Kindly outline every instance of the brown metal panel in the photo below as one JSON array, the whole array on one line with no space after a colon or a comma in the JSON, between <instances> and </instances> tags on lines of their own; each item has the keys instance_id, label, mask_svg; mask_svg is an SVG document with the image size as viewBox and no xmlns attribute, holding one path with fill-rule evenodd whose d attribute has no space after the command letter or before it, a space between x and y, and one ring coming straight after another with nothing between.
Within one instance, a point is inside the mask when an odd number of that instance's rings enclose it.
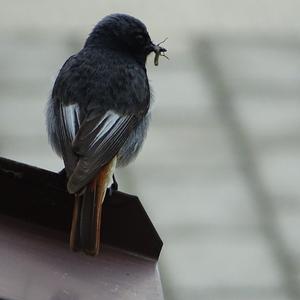
<instances>
[{"instance_id":1,"label":"brown metal panel","mask_svg":"<svg viewBox=\"0 0 300 300\"><path fill-rule=\"evenodd\" d=\"M157 261L162 246L162 242L150 220L137 197L118 192L114 193L106 198L103 210L102 240L104 244L100 255L96 257L90 257L82 253L77 253L70 251L68 241L69 232L73 202L73 198L65 191L65 177L63 173L58 174L2 158L0 158L0 186L1 190L0 209L0 299L23 300L37 300L46 299L59 300L102 299L106 300L128 299L132 300L136 299L159 300L163 299L161 284L157 267Z\"/></svg>"},{"instance_id":2,"label":"brown metal panel","mask_svg":"<svg viewBox=\"0 0 300 300\"><path fill-rule=\"evenodd\" d=\"M0 183L2 198L0 202L0 214L3 214L16 217L29 222L68 232L70 231L71 218L73 206L73 196L67 193L65 188L66 182L64 171L59 174L3 158L0 158ZM162 246L162 242L154 227L139 200L137 197L120 192L114 192L110 197L108 194L104 202L103 213L103 224L101 234L103 243L107 244L145 256L158 259Z\"/></svg>"},{"instance_id":3,"label":"brown metal panel","mask_svg":"<svg viewBox=\"0 0 300 300\"><path fill-rule=\"evenodd\" d=\"M39 300L43 299L62 300L95 300L103 299L120 300L148 299L158 300L163 299L158 270L155 260L133 255L112 247L104 246L100 256L91 257L81 253L71 252L65 240L65 235L61 232L26 223L12 218L2 217L0 221L0 298L19 300Z\"/></svg>"}]
</instances>

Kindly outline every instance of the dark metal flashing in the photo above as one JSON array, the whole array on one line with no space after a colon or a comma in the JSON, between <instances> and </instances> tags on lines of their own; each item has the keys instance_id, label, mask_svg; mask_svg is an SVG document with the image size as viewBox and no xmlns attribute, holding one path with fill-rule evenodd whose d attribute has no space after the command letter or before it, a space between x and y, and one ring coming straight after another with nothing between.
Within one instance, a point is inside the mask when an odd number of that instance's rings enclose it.
<instances>
[{"instance_id":1,"label":"dark metal flashing","mask_svg":"<svg viewBox=\"0 0 300 300\"><path fill-rule=\"evenodd\" d=\"M56 173L3 158L0 158L0 182L2 198L0 201L0 214L17 218L21 220L59 230L69 233L70 228L73 204L73 196L67 193L65 188L66 182L64 172ZM107 197L104 202L101 233L103 244L110 245L136 254L154 259L158 259L162 246L162 242L138 198L118 191Z\"/></svg>"},{"instance_id":2,"label":"dark metal flashing","mask_svg":"<svg viewBox=\"0 0 300 300\"><path fill-rule=\"evenodd\" d=\"M0 300L38 300L42 299L63 300L138 300L142 299L153 300L163 300L161 283L157 266L157 262L162 246L162 242L150 220L137 197L119 192L113 192L112 196L106 198L104 203L102 219L103 223L101 230L103 244L100 254L95 257L88 256L81 252L72 252L69 248L68 241L73 205L73 197L67 193L65 188L66 182L64 171L58 174L0 157L0 187L1 191L0 206Z\"/></svg>"}]
</instances>

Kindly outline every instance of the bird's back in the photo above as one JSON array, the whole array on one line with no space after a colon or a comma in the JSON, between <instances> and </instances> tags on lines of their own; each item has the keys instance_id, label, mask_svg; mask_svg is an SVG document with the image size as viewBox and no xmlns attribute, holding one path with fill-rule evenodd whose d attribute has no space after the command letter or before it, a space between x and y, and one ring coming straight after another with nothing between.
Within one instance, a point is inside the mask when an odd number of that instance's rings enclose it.
<instances>
[{"instance_id":1,"label":"bird's back","mask_svg":"<svg viewBox=\"0 0 300 300\"><path fill-rule=\"evenodd\" d=\"M48 134L51 145L59 155L63 157L67 171L70 174L76 165L78 159L74 153L72 147L73 141L81 124L90 112L103 114L111 110L121 114L133 113L137 115L145 116L149 107L150 101L150 92L149 85L145 68L128 55L109 49L84 48L77 54L70 57L61 68L54 85L51 96L48 103L47 116ZM127 145L125 144L121 152L119 165L125 165L135 156L139 149L148 126L148 118L140 118L140 125L131 135ZM69 117L74 125L71 136L63 135L66 120L63 118L62 109L67 109Z\"/></svg>"}]
</instances>

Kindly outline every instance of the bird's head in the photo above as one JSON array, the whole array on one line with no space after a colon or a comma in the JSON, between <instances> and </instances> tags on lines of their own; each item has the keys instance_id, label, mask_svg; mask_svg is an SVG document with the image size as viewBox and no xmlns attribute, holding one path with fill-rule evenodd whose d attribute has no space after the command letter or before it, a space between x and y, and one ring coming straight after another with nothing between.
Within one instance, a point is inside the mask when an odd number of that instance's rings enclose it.
<instances>
[{"instance_id":1,"label":"bird's head","mask_svg":"<svg viewBox=\"0 0 300 300\"><path fill-rule=\"evenodd\" d=\"M86 46L101 46L110 47L111 49L128 53L141 59L145 62L147 57L151 52L155 52L156 57L167 51L166 49L153 43L150 37L146 27L141 21L129 15L123 14L113 14L105 17L96 25L86 42Z\"/></svg>"}]
</instances>

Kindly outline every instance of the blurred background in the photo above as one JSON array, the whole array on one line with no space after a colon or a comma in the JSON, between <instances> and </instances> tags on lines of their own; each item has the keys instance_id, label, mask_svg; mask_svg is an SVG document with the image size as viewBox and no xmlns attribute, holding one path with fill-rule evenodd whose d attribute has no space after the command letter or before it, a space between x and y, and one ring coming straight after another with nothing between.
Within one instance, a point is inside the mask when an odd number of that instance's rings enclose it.
<instances>
[{"instance_id":1,"label":"blurred background","mask_svg":"<svg viewBox=\"0 0 300 300\"><path fill-rule=\"evenodd\" d=\"M148 74L155 93L155 103L151 127L143 150L134 164L116 174L122 190L139 196L157 229L165 243L160 261L160 268L166 300L194 299L230 300L300 300L300 126L300 1L290 0L229 0L143 1L139 0L73 1L69 0L35 1L0 0L0 155L9 158L56 171L62 169L62 162L55 156L47 142L44 113L45 105L58 70L66 59L81 48L87 35L100 18L112 12L125 12L144 20L155 43L169 37L165 45L168 49L169 61L161 58L159 67L153 66L153 56L148 59Z\"/></svg>"}]
</instances>

